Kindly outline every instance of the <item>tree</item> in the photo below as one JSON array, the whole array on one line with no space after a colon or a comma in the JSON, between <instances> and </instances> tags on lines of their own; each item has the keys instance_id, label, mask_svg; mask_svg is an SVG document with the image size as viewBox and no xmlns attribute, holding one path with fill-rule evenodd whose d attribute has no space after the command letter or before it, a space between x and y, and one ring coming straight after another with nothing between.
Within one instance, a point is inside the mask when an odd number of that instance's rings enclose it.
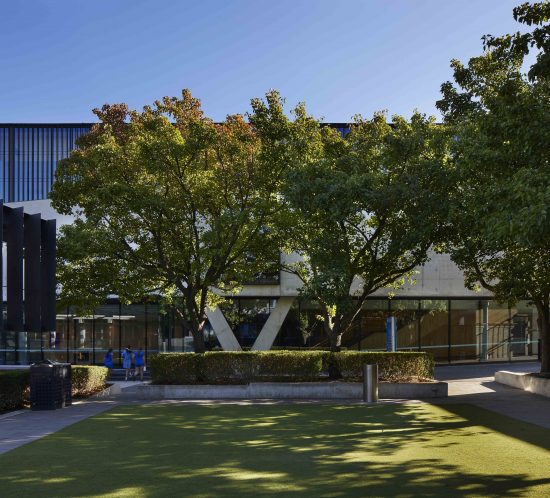
<instances>
[{"instance_id":1,"label":"tree","mask_svg":"<svg viewBox=\"0 0 550 498\"><path fill-rule=\"evenodd\" d=\"M239 115L231 116L218 125L203 115L199 102L185 89L180 98L165 98L145 107L142 112L130 111L126 105L106 105L94 112L101 122L79 140L78 147L69 158L59 163L51 197L54 208L61 213L77 216L74 224L63 227L59 242L59 276L63 299L89 309L100 303L108 294L116 294L124 301L133 301L154 292L169 301L193 335L195 350L202 353L205 349L203 329L207 321L206 308L216 300L216 291L233 290L264 269L264 262L272 260L278 249L269 229L273 213L277 210L280 175L266 162L260 159L261 144L253 128Z\"/></svg>"},{"instance_id":2,"label":"tree","mask_svg":"<svg viewBox=\"0 0 550 498\"><path fill-rule=\"evenodd\" d=\"M452 61L455 81L442 84L443 98L437 103L455 137L452 158L458 186L453 192L450 211L453 230L446 247L451 257L465 272L466 284L472 288L480 285L492 291L497 299L512 303L520 299L529 299L538 309L540 335L542 344L542 372L550 373L550 214L548 210L550 194L550 66L550 5L546 2L532 5L524 4L513 10L515 19L535 28L531 31L498 37L484 36L484 54L471 59L466 66L456 60ZM526 74L524 69L529 60L534 60Z\"/></svg>"},{"instance_id":3,"label":"tree","mask_svg":"<svg viewBox=\"0 0 550 498\"><path fill-rule=\"evenodd\" d=\"M263 112L261 103L256 102L257 111L253 124L275 163L282 161L288 164L282 194L287 207L289 226L279 225L285 232L285 253L297 253L300 259L286 257L282 270L297 275L302 283L301 296L319 303L323 325L333 351L339 351L343 334L351 328L367 297L380 288L397 287L408 277L412 277L414 268L426 261L428 249L441 237L446 203L447 181L445 170L446 139L444 129L417 113L409 121L395 116L393 125L389 125L384 114L376 114L372 120L358 119L345 139L329 127L325 127L307 114L302 104L294 110L295 120L291 122L280 115L275 119L269 119L267 106Z\"/></svg>"}]
</instances>

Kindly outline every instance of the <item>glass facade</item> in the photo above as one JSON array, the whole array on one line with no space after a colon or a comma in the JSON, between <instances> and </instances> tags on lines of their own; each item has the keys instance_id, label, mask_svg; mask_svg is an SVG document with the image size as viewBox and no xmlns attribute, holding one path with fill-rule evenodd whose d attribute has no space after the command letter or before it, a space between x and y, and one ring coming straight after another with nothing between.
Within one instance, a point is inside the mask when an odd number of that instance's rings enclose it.
<instances>
[{"instance_id":1,"label":"glass facade","mask_svg":"<svg viewBox=\"0 0 550 498\"><path fill-rule=\"evenodd\" d=\"M488 299L396 299L368 299L352 329L343 336L342 346L350 350L363 350L384 351L386 347L386 319L392 315L396 320L396 345L398 351L426 351L431 353L437 363L457 363L485 361L537 360L539 352L539 337L536 308L523 300L512 308ZM276 346L301 346L310 347L328 346L315 305L311 303L301 303L297 300L288 315L277 337Z\"/></svg>"},{"instance_id":2,"label":"glass facade","mask_svg":"<svg viewBox=\"0 0 550 498\"><path fill-rule=\"evenodd\" d=\"M46 125L0 125L0 198L7 202L13 202L46 199L53 183L58 160L66 158L75 147L75 142L78 137L90 131L92 124Z\"/></svg>"},{"instance_id":3,"label":"glass facade","mask_svg":"<svg viewBox=\"0 0 550 498\"><path fill-rule=\"evenodd\" d=\"M386 350L386 320L391 316L396 318L396 346L398 351L426 351L431 353L437 363L456 363L486 361L507 361L537 359L539 352L539 336L536 309L523 300L511 308L490 300L452 299L373 299L366 302L351 330L344 334L341 345L349 350L382 351ZM115 365L120 362L120 352L129 345L132 349L143 348L148 356L163 351L189 351L192 347L191 335L173 309L165 309L156 303L123 305L111 299L89 316L80 316L70 307L57 315L56 330L50 333L3 332L0 336L0 364L26 364L43 358L77 364L101 364L107 351L112 348ZM325 348L329 346L317 304L296 299L281 328L273 345L278 348ZM251 347L276 304L276 298L240 298L226 301L221 307L227 321L243 349ZM212 329L207 325L205 335L207 350L219 349L219 344Z\"/></svg>"}]
</instances>

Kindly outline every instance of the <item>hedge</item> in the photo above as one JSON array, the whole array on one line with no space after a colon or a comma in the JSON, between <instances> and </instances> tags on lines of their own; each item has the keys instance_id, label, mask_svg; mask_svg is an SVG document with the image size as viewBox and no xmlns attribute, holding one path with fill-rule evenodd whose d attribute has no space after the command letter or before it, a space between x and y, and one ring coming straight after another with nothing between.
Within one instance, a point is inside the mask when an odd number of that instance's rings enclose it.
<instances>
[{"instance_id":1,"label":"hedge","mask_svg":"<svg viewBox=\"0 0 550 498\"><path fill-rule=\"evenodd\" d=\"M415 381L434 378L434 364L433 357L427 353L409 352L388 353L382 352L355 352L347 351L334 355L334 359L337 367L343 379L351 381L358 381L362 379L362 366L365 364L378 364L378 374L380 380L391 382L402 382Z\"/></svg>"},{"instance_id":2,"label":"hedge","mask_svg":"<svg viewBox=\"0 0 550 498\"><path fill-rule=\"evenodd\" d=\"M0 373L0 412L10 410L18 409L23 407L29 396L29 370L2 370Z\"/></svg>"},{"instance_id":3,"label":"hedge","mask_svg":"<svg viewBox=\"0 0 550 498\"><path fill-rule=\"evenodd\" d=\"M0 412L10 410L21 408L29 402L30 390L30 370L27 369L23 370L0 370ZM104 388L108 374L108 368L99 366L77 366L73 365L71 370L72 382L72 397L81 397L90 395Z\"/></svg>"},{"instance_id":4,"label":"hedge","mask_svg":"<svg viewBox=\"0 0 550 498\"><path fill-rule=\"evenodd\" d=\"M395 353L361 352L346 352L334 353L323 351L285 351L251 352L208 352L203 354L185 353L163 353L153 356L149 363L153 384L245 384L249 382L272 381L306 382L311 381L327 380L329 371L336 372L336 376L349 381L359 381L362 376L362 364L367 363L379 363L379 379L392 382L402 382L433 379L434 365L432 356L427 353L417 353L401 352Z\"/></svg>"},{"instance_id":5,"label":"hedge","mask_svg":"<svg viewBox=\"0 0 550 498\"><path fill-rule=\"evenodd\" d=\"M276 381L280 380L307 381L317 380L322 375L323 357L324 352L316 352L300 353L285 351L270 352L208 352L203 354L183 353L163 353L153 356L149 362L153 383L160 384L243 384L253 381Z\"/></svg>"},{"instance_id":6,"label":"hedge","mask_svg":"<svg viewBox=\"0 0 550 498\"><path fill-rule=\"evenodd\" d=\"M109 372L108 368L100 366L91 366L73 365L71 369L72 383L72 396L87 396L96 392L104 388Z\"/></svg>"}]
</instances>

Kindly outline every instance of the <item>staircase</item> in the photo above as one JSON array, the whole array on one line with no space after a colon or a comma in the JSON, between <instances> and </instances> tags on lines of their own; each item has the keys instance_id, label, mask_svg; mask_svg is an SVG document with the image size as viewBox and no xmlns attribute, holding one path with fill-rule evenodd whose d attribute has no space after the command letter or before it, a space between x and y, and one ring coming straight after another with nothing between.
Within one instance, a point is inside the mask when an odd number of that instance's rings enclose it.
<instances>
[{"instance_id":1,"label":"staircase","mask_svg":"<svg viewBox=\"0 0 550 498\"><path fill-rule=\"evenodd\" d=\"M108 381L125 381L125 370L123 369L115 368L111 370ZM151 379L149 370L144 371L143 380L145 381L150 381ZM129 376L128 380L139 380L139 377L135 378ZM133 370L130 371L133 373Z\"/></svg>"}]
</instances>

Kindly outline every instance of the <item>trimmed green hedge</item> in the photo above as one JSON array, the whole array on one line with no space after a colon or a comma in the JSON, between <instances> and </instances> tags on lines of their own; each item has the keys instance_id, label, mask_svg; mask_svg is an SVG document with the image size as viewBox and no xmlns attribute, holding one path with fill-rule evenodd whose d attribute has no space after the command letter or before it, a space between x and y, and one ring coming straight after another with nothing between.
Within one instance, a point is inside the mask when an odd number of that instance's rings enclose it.
<instances>
[{"instance_id":1,"label":"trimmed green hedge","mask_svg":"<svg viewBox=\"0 0 550 498\"><path fill-rule=\"evenodd\" d=\"M433 357L428 353L408 352L389 353L383 352L354 352L349 351L339 353L334 355L334 359L337 367L343 379L351 381L358 381L362 379L362 366L365 364L378 364L378 372L380 380L391 382L400 382L415 381L423 379L433 379L434 375L434 364Z\"/></svg>"},{"instance_id":2,"label":"trimmed green hedge","mask_svg":"<svg viewBox=\"0 0 550 498\"><path fill-rule=\"evenodd\" d=\"M362 376L362 364L367 363L379 363L379 379L392 382L403 382L434 378L434 362L432 356L427 353L410 353L346 352L334 353L323 351L270 351L268 352L208 352L203 354L185 353L163 353L153 356L149 363L153 384L245 384L250 382L271 381L303 382L324 380L328 378L329 366L336 368L343 380L358 381Z\"/></svg>"},{"instance_id":3,"label":"trimmed green hedge","mask_svg":"<svg viewBox=\"0 0 550 498\"><path fill-rule=\"evenodd\" d=\"M2 370L0 373L0 412L22 408L28 399L29 393L29 370Z\"/></svg>"},{"instance_id":4,"label":"trimmed green hedge","mask_svg":"<svg viewBox=\"0 0 550 498\"><path fill-rule=\"evenodd\" d=\"M164 353L156 355L149 361L153 382L157 384L244 384L256 380L273 381L283 380L298 381L311 381L316 380L322 375L323 358L324 352L310 352L306 354L286 351L270 352L208 352L204 354L182 353Z\"/></svg>"},{"instance_id":5,"label":"trimmed green hedge","mask_svg":"<svg viewBox=\"0 0 550 498\"><path fill-rule=\"evenodd\" d=\"M72 396L86 396L94 393L104 388L109 372L108 368L100 366L89 366L73 365L71 369L72 383Z\"/></svg>"}]
</instances>

